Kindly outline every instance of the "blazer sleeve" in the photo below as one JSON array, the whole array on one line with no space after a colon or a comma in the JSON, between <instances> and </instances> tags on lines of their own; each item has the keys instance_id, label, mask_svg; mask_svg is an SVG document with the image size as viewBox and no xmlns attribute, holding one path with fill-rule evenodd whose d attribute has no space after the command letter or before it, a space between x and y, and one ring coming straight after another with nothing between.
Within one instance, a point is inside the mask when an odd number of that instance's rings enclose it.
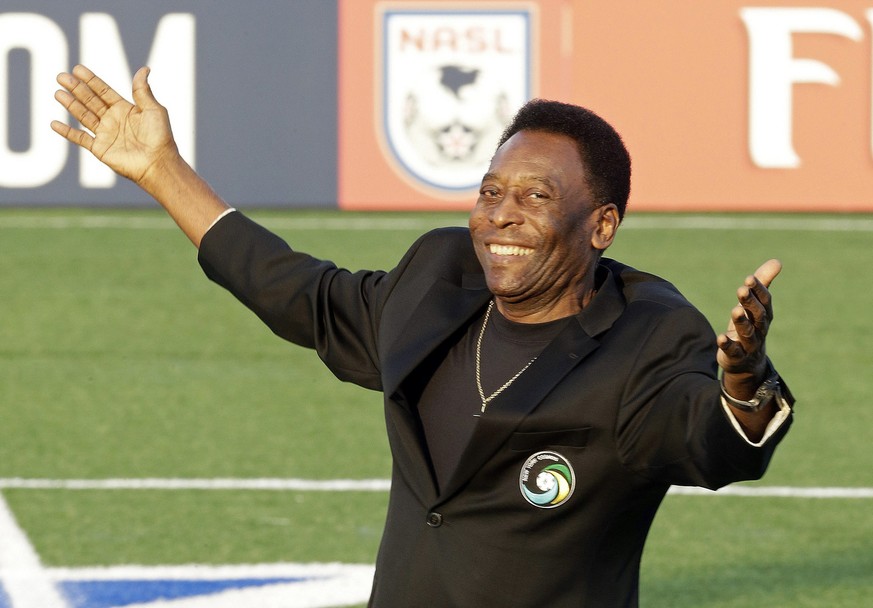
<instances>
[{"instance_id":1,"label":"blazer sleeve","mask_svg":"<svg viewBox=\"0 0 873 608\"><path fill-rule=\"evenodd\" d=\"M329 262L292 249L285 241L236 211L223 218L207 232L201 243L198 260L208 278L225 288L253 312L277 335L295 344L314 349L337 377L374 390L381 390L380 362L378 357L377 338L381 304L387 284L387 273L379 271L350 272Z\"/></svg>"},{"instance_id":2,"label":"blazer sleeve","mask_svg":"<svg viewBox=\"0 0 873 608\"><path fill-rule=\"evenodd\" d=\"M736 481L760 478L764 474L775 448L790 426L790 417L760 448L749 444L734 428L721 404L715 359L715 336L707 320L691 305L664 310L658 304L644 304L651 314L642 313L648 329L640 341L625 387L617 428L619 450L626 466L649 478L668 484L701 486L714 489Z\"/></svg>"}]
</instances>

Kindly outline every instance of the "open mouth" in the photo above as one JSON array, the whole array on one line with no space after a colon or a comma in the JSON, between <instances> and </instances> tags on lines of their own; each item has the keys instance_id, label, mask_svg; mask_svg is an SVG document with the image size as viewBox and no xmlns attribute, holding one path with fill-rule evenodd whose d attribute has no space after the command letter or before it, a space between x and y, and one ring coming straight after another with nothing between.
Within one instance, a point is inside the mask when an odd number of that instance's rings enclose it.
<instances>
[{"instance_id":1,"label":"open mouth","mask_svg":"<svg viewBox=\"0 0 873 608\"><path fill-rule=\"evenodd\" d=\"M508 256L525 256L530 255L534 250L530 248L513 245L489 244L488 247L490 253L495 255Z\"/></svg>"}]
</instances>

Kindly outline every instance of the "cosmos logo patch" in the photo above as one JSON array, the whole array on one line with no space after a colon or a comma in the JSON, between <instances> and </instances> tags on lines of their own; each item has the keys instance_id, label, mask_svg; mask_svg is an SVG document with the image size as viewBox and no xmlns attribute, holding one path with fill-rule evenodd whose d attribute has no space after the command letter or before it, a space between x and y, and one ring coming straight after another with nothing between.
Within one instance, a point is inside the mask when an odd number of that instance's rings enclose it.
<instances>
[{"instance_id":1,"label":"cosmos logo patch","mask_svg":"<svg viewBox=\"0 0 873 608\"><path fill-rule=\"evenodd\" d=\"M556 452L550 451L541 451L528 458L522 468L519 479L519 485L522 496L532 505L542 508L553 508L564 504L572 495L575 488L575 475L572 467L568 460Z\"/></svg>"}]
</instances>

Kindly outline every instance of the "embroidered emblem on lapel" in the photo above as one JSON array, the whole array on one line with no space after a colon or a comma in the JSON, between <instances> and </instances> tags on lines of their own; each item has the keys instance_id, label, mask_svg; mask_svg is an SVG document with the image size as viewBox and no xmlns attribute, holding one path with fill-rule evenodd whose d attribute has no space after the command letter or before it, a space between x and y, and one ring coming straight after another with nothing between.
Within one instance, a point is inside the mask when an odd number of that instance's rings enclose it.
<instances>
[{"instance_id":1,"label":"embroidered emblem on lapel","mask_svg":"<svg viewBox=\"0 0 873 608\"><path fill-rule=\"evenodd\" d=\"M531 504L540 508L553 508L564 504L572 495L575 488L575 474L569 461L557 452L549 451L542 451L533 455L524 462L519 479L519 485L522 496Z\"/></svg>"}]
</instances>

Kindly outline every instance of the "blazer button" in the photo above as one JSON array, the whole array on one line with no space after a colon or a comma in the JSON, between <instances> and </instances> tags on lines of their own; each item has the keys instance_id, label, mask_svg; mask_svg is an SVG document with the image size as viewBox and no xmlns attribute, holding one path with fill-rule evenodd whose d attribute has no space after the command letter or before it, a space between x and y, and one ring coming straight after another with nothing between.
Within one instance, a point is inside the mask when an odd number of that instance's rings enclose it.
<instances>
[{"instance_id":1,"label":"blazer button","mask_svg":"<svg viewBox=\"0 0 873 608\"><path fill-rule=\"evenodd\" d=\"M434 528L440 527L442 523L443 519L441 514L436 512L430 512L427 516L426 521L427 525Z\"/></svg>"}]
</instances>

